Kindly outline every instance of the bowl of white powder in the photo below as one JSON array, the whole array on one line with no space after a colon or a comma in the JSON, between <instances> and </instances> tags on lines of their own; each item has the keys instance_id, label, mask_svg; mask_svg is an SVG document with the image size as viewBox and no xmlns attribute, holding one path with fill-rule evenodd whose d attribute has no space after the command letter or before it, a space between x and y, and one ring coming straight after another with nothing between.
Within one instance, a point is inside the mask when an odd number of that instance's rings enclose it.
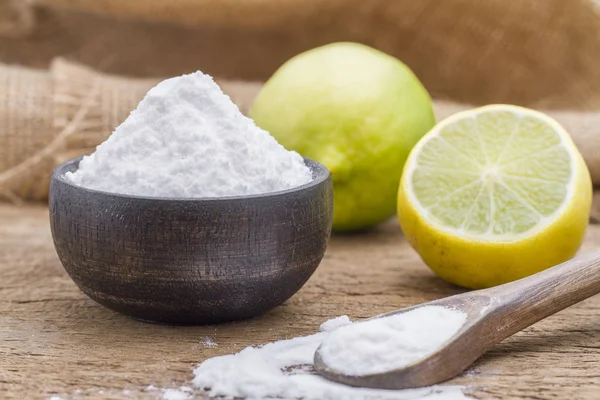
<instances>
[{"instance_id":1,"label":"bowl of white powder","mask_svg":"<svg viewBox=\"0 0 600 400\"><path fill-rule=\"evenodd\" d=\"M331 231L333 192L330 175L324 166L285 149L270 135L245 117L209 76L199 72L163 81L151 90L133 112L93 154L67 162L56 169L51 180L49 205L51 225L55 248L66 271L83 292L102 305L140 320L176 324L201 324L237 320L258 315L284 302L300 289L317 268L324 254Z\"/></svg>"}]
</instances>

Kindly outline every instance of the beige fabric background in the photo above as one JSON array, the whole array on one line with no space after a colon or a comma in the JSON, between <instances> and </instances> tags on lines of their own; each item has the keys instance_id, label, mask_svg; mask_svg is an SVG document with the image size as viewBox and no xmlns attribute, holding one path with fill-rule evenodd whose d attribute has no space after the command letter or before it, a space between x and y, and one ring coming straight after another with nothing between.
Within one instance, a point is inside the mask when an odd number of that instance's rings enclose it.
<instances>
[{"instance_id":1,"label":"beige fabric background","mask_svg":"<svg viewBox=\"0 0 600 400\"><path fill-rule=\"evenodd\" d=\"M555 108L600 108L600 18L590 0L325 0L176 0L37 0L38 6L24 10L23 0L0 0L0 4L13 5L13 12L0 12L0 20L12 19L13 33L0 40L0 61L47 68L54 56L62 56L108 73L145 77L174 75L198 69L220 77L250 80L264 80L284 61L301 51L332 41L351 40L368 44L400 58L414 70L434 96L472 103L506 102Z\"/></svg>"}]
</instances>

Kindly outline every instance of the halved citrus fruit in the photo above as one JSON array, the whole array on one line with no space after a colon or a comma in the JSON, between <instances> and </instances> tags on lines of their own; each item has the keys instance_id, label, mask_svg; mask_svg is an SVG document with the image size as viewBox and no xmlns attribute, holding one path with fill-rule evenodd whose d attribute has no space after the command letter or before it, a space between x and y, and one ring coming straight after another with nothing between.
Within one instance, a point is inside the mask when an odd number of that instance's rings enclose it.
<instances>
[{"instance_id":1,"label":"halved citrus fruit","mask_svg":"<svg viewBox=\"0 0 600 400\"><path fill-rule=\"evenodd\" d=\"M592 185L588 169L568 133L554 120L541 112L509 105L491 105L455 114L435 126L412 150L404 169L398 195L398 218L406 237L428 266L443 279L458 285L471 288L489 287L528 276L571 258L581 245L588 224L592 195Z\"/></svg>"}]
</instances>

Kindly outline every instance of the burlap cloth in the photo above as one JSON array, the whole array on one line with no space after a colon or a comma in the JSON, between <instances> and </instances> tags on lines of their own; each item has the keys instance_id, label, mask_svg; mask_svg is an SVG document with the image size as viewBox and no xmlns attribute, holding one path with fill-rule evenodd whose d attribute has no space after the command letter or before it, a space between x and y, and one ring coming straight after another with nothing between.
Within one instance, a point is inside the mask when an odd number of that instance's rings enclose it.
<instances>
[{"instance_id":1,"label":"burlap cloth","mask_svg":"<svg viewBox=\"0 0 600 400\"><path fill-rule=\"evenodd\" d=\"M173 75L200 68L214 75L229 78L218 81L245 112L261 84L248 82L248 78L266 79L281 62L300 51L329 41L356 40L375 46L406 61L437 99L436 110L439 118L469 106L495 102L519 104L545 110L568 129L582 152L596 184L600 184L600 111L600 78L600 17L589 0L487 0L483 1L460 0L375 0L368 2L353 0L289 0L284 3L271 0L220 0L182 0L177 2L101 0L37 0L51 8L37 7L19 0L0 0L0 59L39 66L52 59L46 70L0 65L0 194L11 201L44 200L47 196L49 176L54 166L66 159L91 152L121 122L158 78L125 78L113 72L125 72L135 75ZM157 20L202 25L198 27L169 26L110 19L107 15L151 21ZM69 53L70 58L92 61L93 69L55 57L56 53ZM72 8L107 14L102 16L74 13ZM65 38L77 51L52 40ZM90 38L102 39L90 48ZM230 80L243 77L246 82Z\"/></svg>"},{"instance_id":2,"label":"burlap cloth","mask_svg":"<svg viewBox=\"0 0 600 400\"><path fill-rule=\"evenodd\" d=\"M414 70L434 97L475 104L502 102L549 108L600 109L600 18L589 0L210 0L31 0L0 0L0 4L13 4L13 13L0 11L0 26L13 26L12 38L3 39L0 27L0 61L45 68L54 56L65 56L106 73L136 76L173 76L199 68L212 75L227 78L265 81L282 62L302 51L329 42L345 40L358 41L380 49L401 59ZM28 12L22 4L31 4Z\"/></svg>"}]
</instances>

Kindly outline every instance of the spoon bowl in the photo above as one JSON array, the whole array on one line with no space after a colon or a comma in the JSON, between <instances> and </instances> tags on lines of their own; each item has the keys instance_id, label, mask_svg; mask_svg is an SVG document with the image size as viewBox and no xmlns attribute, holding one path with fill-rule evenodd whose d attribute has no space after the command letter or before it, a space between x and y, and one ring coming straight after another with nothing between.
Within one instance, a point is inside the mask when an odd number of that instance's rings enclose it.
<instances>
[{"instance_id":1,"label":"spoon bowl","mask_svg":"<svg viewBox=\"0 0 600 400\"><path fill-rule=\"evenodd\" d=\"M293 189L271 193L238 197L186 199L141 197L104 192L77 186L64 177L67 172L77 170L80 159L74 159L56 168L51 180L49 204L51 228L56 251L67 273L85 294L106 307L143 321L173 324L205 324L243 319L258 315L282 303L298 291L315 271L323 257L331 231L333 203L333 191L329 171L322 165L312 160L304 159L314 176L311 182Z\"/></svg>"}]
</instances>

